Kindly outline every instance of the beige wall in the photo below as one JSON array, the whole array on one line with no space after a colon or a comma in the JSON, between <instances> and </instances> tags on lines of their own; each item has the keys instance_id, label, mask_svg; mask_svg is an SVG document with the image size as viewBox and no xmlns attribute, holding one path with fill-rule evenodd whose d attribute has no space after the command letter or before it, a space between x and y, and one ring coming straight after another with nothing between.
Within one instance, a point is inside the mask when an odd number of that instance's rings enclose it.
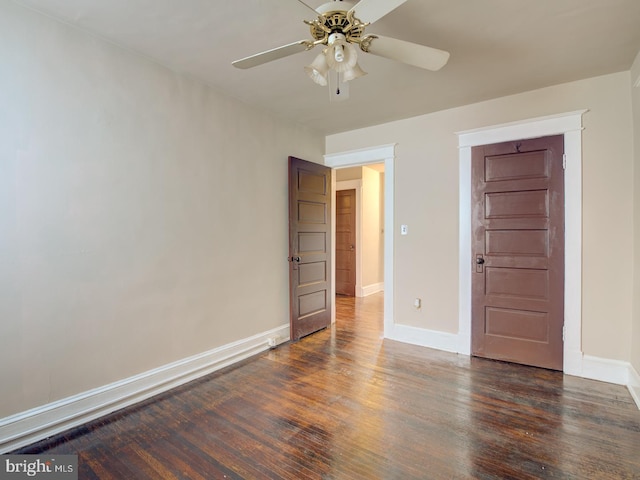
<instances>
[{"instance_id":1,"label":"beige wall","mask_svg":"<svg viewBox=\"0 0 640 480\"><path fill-rule=\"evenodd\" d=\"M352 167L346 168L336 170L335 173L336 177L336 181L342 181L357 180L362 179L362 167Z\"/></svg>"},{"instance_id":2,"label":"beige wall","mask_svg":"<svg viewBox=\"0 0 640 480\"><path fill-rule=\"evenodd\" d=\"M456 132L536 117L584 109L590 109L584 116L583 159L583 352L598 357L629 361L631 352L630 338L632 330L633 228L633 178L632 119L628 71L534 91L377 126L329 136L326 143L327 154L398 142L395 175L395 287L394 310L396 323L456 334L458 327L458 153ZM417 311L412 305L415 297L423 298L423 308ZM399 236L400 224L409 225L409 236Z\"/></svg>"},{"instance_id":3,"label":"beige wall","mask_svg":"<svg viewBox=\"0 0 640 480\"><path fill-rule=\"evenodd\" d=\"M379 271L380 278L380 282L384 282L384 267L385 245L384 246L385 235L385 173L380 171L380 178L379 176L380 186L379 202L380 238L379 263L380 266Z\"/></svg>"},{"instance_id":4,"label":"beige wall","mask_svg":"<svg viewBox=\"0 0 640 480\"><path fill-rule=\"evenodd\" d=\"M383 263L381 253L383 252L382 229L382 219L380 198L381 190L381 177L379 172L373 169L366 167L362 167L362 196L363 200L362 205L362 233L363 237L362 244L362 261L363 265L362 280L363 287L372 286L383 282Z\"/></svg>"},{"instance_id":5,"label":"beige wall","mask_svg":"<svg viewBox=\"0 0 640 480\"><path fill-rule=\"evenodd\" d=\"M294 155L321 163L325 139L307 130L284 123L219 94L204 85L136 55L6 1L0 0L0 365L0 418L97 387L288 323L287 206L287 155Z\"/></svg>"},{"instance_id":6,"label":"beige wall","mask_svg":"<svg viewBox=\"0 0 640 480\"><path fill-rule=\"evenodd\" d=\"M633 321L631 341L631 362L636 372L640 374L640 53L639 51L631 70L631 83L634 124L634 257L634 290Z\"/></svg>"}]
</instances>

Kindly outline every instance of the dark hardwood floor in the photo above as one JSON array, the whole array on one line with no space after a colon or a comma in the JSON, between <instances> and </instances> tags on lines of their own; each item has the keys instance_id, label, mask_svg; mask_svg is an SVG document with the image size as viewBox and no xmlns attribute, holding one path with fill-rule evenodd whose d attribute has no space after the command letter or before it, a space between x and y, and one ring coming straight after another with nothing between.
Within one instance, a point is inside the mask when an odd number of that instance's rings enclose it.
<instances>
[{"instance_id":1,"label":"dark hardwood floor","mask_svg":"<svg viewBox=\"0 0 640 480\"><path fill-rule=\"evenodd\" d=\"M485 479L640 479L640 413L625 387L567 376L562 373L446 353L382 339L382 294L361 299L337 298L338 326L249 359L138 405L15 453L78 453L80 479L463 479L470 478Z\"/></svg>"}]
</instances>

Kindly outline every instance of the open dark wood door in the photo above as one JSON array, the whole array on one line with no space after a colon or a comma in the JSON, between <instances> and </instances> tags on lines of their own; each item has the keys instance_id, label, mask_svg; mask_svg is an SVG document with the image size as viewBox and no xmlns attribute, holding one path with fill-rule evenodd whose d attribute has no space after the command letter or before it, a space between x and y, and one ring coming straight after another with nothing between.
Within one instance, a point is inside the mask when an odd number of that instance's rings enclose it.
<instances>
[{"instance_id":1,"label":"open dark wood door","mask_svg":"<svg viewBox=\"0 0 640 480\"><path fill-rule=\"evenodd\" d=\"M290 289L290 316L291 340L295 340L329 326L331 322L331 307L332 303L330 265L331 261L331 168L289 156L289 235Z\"/></svg>"},{"instance_id":2,"label":"open dark wood door","mask_svg":"<svg viewBox=\"0 0 640 480\"><path fill-rule=\"evenodd\" d=\"M355 189L336 191L336 243L335 250L336 256L335 260L336 270L335 281L336 285L335 288L336 294L351 296L355 296L356 272L356 193Z\"/></svg>"},{"instance_id":3,"label":"open dark wood door","mask_svg":"<svg viewBox=\"0 0 640 480\"><path fill-rule=\"evenodd\" d=\"M559 370L563 368L564 280L564 203L563 136L549 137L476 147L472 148L472 229L473 233L472 314L472 355Z\"/></svg>"}]
</instances>

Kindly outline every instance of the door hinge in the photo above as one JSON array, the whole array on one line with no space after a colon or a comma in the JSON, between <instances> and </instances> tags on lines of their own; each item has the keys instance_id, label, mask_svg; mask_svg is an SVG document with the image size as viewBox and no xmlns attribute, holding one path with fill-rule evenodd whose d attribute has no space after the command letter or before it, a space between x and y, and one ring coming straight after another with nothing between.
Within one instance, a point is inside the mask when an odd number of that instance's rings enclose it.
<instances>
[{"instance_id":1,"label":"door hinge","mask_svg":"<svg viewBox=\"0 0 640 480\"><path fill-rule=\"evenodd\" d=\"M567 158L566 154L563 154L563 160L562 167L563 165L563 170L566 170L566 164Z\"/></svg>"}]
</instances>

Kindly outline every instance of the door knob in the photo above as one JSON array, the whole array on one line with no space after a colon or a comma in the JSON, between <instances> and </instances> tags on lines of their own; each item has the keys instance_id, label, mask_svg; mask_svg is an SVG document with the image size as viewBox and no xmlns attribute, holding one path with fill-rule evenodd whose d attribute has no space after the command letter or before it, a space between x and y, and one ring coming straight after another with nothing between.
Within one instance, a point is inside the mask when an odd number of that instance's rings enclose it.
<instances>
[{"instance_id":1,"label":"door knob","mask_svg":"<svg viewBox=\"0 0 640 480\"><path fill-rule=\"evenodd\" d=\"M485 263L485 262L484 258L481 257L477 257L476 259L476 263L479 265L481 265Z\"/></svg>"},{"instance_id":2,"label":"door knob","mask_svg":"<svg viewBox=\"0 0 640 480\"><path fill-rule=\"evenodd\" d=\"M301 261L301 257L299 256L293 256L288 258L288 260L291 262L299 262Z\"/></svg>"}]
</instances>

